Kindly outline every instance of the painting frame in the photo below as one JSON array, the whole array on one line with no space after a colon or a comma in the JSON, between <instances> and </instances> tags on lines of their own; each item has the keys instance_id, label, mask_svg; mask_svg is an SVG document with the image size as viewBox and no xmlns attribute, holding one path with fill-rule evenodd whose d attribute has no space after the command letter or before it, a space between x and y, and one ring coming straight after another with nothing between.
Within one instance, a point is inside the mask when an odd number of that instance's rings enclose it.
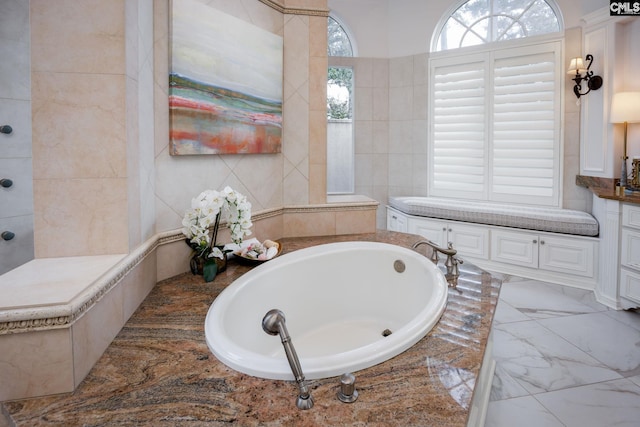
<instances>
[{"instance_id":1,"label":"painting frame","mask_svg":"<svg viewBox=\"0 0 640 427\"><path fill-rule=\"evenodd\" d=\"M172 0L171 10L169 94L169 114L170 152L171 156L190 155L203 155L281 153L282 147L283 59L283 38L259 27L194 0Z\"/></svg>"}]
</instances>

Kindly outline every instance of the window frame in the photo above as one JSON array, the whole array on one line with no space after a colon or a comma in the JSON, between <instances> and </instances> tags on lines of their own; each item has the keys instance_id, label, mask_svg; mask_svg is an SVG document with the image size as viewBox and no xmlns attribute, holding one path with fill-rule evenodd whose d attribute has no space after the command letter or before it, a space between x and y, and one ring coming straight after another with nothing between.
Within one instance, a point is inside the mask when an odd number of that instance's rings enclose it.
<instances>
[{"instance_id":1,"label":"window frame","mask_svg":"<svg viewBox=\"0 0 640 427\"><path fill-rule=\"evenodd\" d=\"M327 117L327 195L334 195L354 194L356 182L355 163L355 95L355 67L352 65L328 65L328 68L343 68L351 70L351 86L349 103L351 112L351 117L346 119L331 119ZM348 147L349 155L348 153L349 173L347 188L337 190L330 187L330 176L329 172L332 165L332 156L329 150L331 144L329 140L330 133L329 129L333 123L349 123L351 127L350 147ZM340 158L339 162L345 159Z\"/></svg>"},{"instance_id":2,"label":"window frame","mask_svg":"<svg viewBox=\"0 0 640 427\"><path fill-rule=\"evenodd\" d=\"M443 66L451 66L468 62L475 62L478 58L483 56L492 58L485 65L485 81L492 87L485 91L484 99L486 114L484 118L485 181L482 195L475 192L456 192L449 194L441 190L434 191L434 150L435 146L434 133L434 96L429 96L428 107L428 162L427 191L430 196L493 202L554 207L561 207L563 194L564 136L564 69L562 61L564 57L564 38L555 33L538 36L447 50L431 54L429 60L429 91L434 94L434 65L439 63ZM512 197L495 196L492 192L493 183L492 179L493 167L492 151L493 125L493 66L495 58L516 57L518 52L527 49L535 49L547 45L555 45L555 82L557 83L555 112L554 169L555 177L553 184L554 195L550 198ZM506 55L510 50L514 50L515 55Z\"/></svg>"},{"instance_id":3,"label":"window frame","mask_svg":"<svg viewBox=\"0 0 640 427\"><path fill-rule=\"evenodd\" d=\"M483 44L471 46L454 48L443 50L438 50L438 43L441 33L449 19L457 10L471 0L459 0L459 1L450 6L447 10L441 17L438 22L432 35L429 47L429 52L434 53L438 53L456 51L462 49L472 49L481 46L486 46L498 43L498 44L521 40L527 40L539 37L552 37L557 38L559 34L564 34L564 19L561 10L555 0L545 0L556 16L559 28L558 32L528 36L523 38L498 41L491 41Z\"/></svg>"},{"instance_id":4,"label":"window frame","mask_svg":"<svg viewBox=\"0 0 640 427\"><path fill-rule=\"evenodd\" d=\"M356 41L351 31L344 23L340 16L336 14L333 10L331 10L328 17L336 21L346 35L348 39L351 46L352 54L350 57L358 57L358 50ZM335 56L331 55L327 52L328 56L340 58L345 56Z\"/></svg>"},{"instance_id":5,"label":"window frame","mask_svg":"<svg viewBox=\"0 0 640 427\"><path fill-rule=\"evenodd\" d=\"M355 135L356 113L355 99L356 95L356 75L355 66L346 59L346 64L344 58L353 58L357 56L357 46L353 35L348 27L344 24L343 20L332 11L330 11L329 18L333 19L340 27L345 34L350 44L352 56L335 56L329 55L329 49L327 49L328 61L328 68L347 68L351 69L352 73L350 96L350 100L351 118L349 120L351 127L350 149L351 153L348 188L332 191L329 184L330 178L329 172L327 173L326 181L328 195L336 195L355 194L357 176L356 176L355 153ZM327 172L329 171L331 154L329 150L330 143L327 139ZM327 138L329 137L329 128L332 122L327 117Z\"/></svg>"}]
</instances>

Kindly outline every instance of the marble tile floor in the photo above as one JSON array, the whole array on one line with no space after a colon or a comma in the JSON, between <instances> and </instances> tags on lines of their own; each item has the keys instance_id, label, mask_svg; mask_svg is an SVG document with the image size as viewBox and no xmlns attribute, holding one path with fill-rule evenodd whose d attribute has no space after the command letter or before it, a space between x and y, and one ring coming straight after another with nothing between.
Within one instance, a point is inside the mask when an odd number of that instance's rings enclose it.
<instances>
[{"instance_id":1,"label":"marble tile floor","mask_svg":"<svg viewBox=\"0 0 640 427\"><path fill-rule=\"evenodd\" d=\"M592 292L505 275L493 326L496 369L485 427L575 427L640 426L640 311L616 311L596 302Z\"/></svg>"}]
</instances>

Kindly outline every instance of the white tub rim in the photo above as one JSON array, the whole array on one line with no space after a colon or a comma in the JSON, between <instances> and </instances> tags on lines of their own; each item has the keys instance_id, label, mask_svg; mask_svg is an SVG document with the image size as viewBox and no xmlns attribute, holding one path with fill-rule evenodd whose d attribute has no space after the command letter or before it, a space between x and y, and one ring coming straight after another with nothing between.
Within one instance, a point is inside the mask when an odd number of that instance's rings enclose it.
<instances>
[{"instance_id":1,"label":"white tub rim","mask_svg":"<svg viewBox=\"0 0 640 427\"><path fill-rule=\"evenodd\" d=\"M276 268L282 268L291 263L297 263L301 260L332 253L373 248L391 250L408 257L414 258L427 268L435 282L434 298L427 302L415 317L383 340L376 341L349 351L315 357L304 357L300 358L306 378L311 379L325 378L370 367L390 359L402 353L424 338L437 323L446 307L448 284L442 272L428 259L421 254L405 247L388 243L369 241L347 241L321 244L293 251L258 266L239 277L219 294L209 308L205 321L206 340L209 348L217 359L230 368L246 374L262 378L281 380L293 380L293 376L286 360L275 359L247 350L228 337L220 327L221 323L214 320L217 315L215 307L225 304L243 290L245 285ZM260 360L261 368L254 368L252 363L247 363L247 357L255 355ZM293 343L295 347L295 337Z\"/></svg>"}]
</instances>

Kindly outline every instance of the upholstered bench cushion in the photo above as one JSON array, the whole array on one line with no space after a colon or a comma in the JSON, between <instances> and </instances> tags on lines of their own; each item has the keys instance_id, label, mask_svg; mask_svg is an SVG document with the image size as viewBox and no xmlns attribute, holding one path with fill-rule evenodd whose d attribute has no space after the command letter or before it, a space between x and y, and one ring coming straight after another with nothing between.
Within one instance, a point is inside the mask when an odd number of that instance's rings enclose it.
<instances>
[{"instance_id":1,"label":"upholstered bench cushion","mask_svg":"<svg viewBox=\"0 0 640 427\"><path fill-rule=\"evenodd\" d=\"M518 206L483 202L461 201L428 197L392 197L388 200L390 206L406 214L417 216L445 219L541 231L553 232L576 235L593 236L598 236L598 223L594 217L585 212L574 210L538 207Z\"/></svg>"}]
</instances>

